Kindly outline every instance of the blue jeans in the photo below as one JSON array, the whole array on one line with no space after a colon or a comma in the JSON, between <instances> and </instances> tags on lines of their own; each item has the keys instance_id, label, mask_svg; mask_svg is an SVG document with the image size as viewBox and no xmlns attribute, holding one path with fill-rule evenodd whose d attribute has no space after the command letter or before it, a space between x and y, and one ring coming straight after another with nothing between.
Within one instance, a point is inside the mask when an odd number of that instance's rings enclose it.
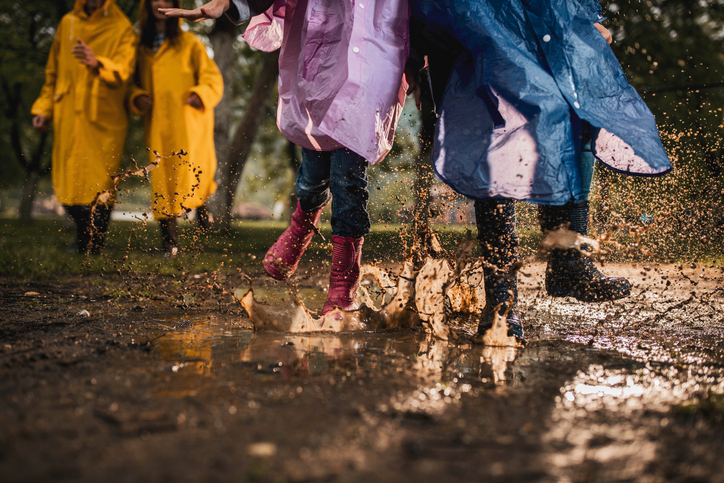
<instances>
[{"instance_id":1,"label":"blue jeans","mask_svg":"<svg viewBox=\"0 0 724 483\"><path fill-rule=\"evenodd\" d=\"M595 161L595 157L592 151L592 133L590 124L584 121L580 121L581 137L581 144L580 163L582 179L582 190L581 199L574 199L573 201L577 203L587 201L591 190L592 179Z\"/></svg>"},{"instance_id":2,"label":"blue jeans","mask_svg":"<svg viewBox=\"0 0 724 483\"><path fill-rule=\"evenodd\" d=\"M584 201L588 200L591 189L592 179L595 161L595 157L591 149L591 139L582 147L581 158L582 182Z\"/></svg>"},{"instance_id":3,"label":"blue jeans","mask_svg":"<svg viewBox=\"0 0 724 483\"><path fill-rule=\"evenodd\" d=\"M332 199L332 235L359 238L370 233L370 219L366 208L369 200L367 169L367 161L359 155L345 148L329 151L316 151L302 148L302 159L296 182L298 199L301 209L305 212L315 211Z\"/></svg>"}]
</instances>

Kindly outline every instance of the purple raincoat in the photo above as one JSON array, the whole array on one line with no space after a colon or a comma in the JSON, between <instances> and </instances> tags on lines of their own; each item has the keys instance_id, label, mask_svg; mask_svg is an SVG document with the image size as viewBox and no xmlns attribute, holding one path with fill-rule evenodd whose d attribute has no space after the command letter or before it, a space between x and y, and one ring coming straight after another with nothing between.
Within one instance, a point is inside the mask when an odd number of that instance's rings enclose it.
<instances>
[{"instance_id":1,"label":"purple raincoat","mask_svg":"<svg viewBox=\"0 0 724 483\"><path fill-rule=\"evenodd\" d=\"M297 145L313 150L326 151L345 147L374 163L382 160L391 149L395 130L404 102L406 86L402 79L409 50L409 13L407 0L369 0L353 1L317 0L276 0L270 9L252 19L243 37L253 47L268 52L280 47L279 72L277 123L284 136ZM238 15L234 11L235 0L229 15L233 21Z\"/></svg>"}]
</instances>

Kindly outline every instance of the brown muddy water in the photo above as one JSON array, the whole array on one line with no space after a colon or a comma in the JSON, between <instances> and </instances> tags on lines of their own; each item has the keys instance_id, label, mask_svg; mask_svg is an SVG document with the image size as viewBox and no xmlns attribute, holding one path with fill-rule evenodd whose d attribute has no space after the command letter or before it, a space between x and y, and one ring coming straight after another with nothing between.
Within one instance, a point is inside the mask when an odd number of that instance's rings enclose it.
<instances>
[{"instance_id":1,"label":"brown muddy water","mask_svg":"<svg viewBox=\"0 0 724 483\"><path fill-rule=\"evenodd\" d=\"M521 277L521 302L529 342L525 348L497 348L440 341L420 330L297 335L251 330L251 323L236 303L174 293L170 279L153 282L166 296L108 298L87 280L28 285L2 282L3 333L0 355L0 480L7 481L590 481L724 481L724 319L720 269L705 267L680 271L674 267L606 266L605 271L631 277L636 287L632 296L616 303L586 304L544 296L540 289L542 264L530 267L530 277ZM311 309L322 305L314 277L299 292ZM286 288L271 282L256 287L258 298L274 302ZM243 279L224 279L225 284L245 291ZM455 319L455 328L472 330L471 321Z\"/></svg>"}]
</instances>

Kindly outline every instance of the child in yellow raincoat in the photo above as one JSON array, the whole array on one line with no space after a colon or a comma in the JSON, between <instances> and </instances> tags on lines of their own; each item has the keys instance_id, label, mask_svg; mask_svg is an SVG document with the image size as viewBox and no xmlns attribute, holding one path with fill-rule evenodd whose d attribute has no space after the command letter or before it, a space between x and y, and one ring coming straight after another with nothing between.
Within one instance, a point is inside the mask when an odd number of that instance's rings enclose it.
<instances>
[{"instance_id":1,"label":"child in yellow raincoat","mask_svg":"<svg viewBox=\"0 0 724 483\"><path fill-rule=\"evenodd\" d=\"M126 134L128 119L124 104L127 82L132 72L135 54L135 36L131 23L116 5L116 0L76 0L74 9L60 20L46 66L46 80L39 97L31 108L34 129L45 131L52 119L54 134L54 142L52 160L52 178L55 195L75 222L77 231L75 240L71 247L81 253L97 253L102 246L110 217L112 206L97 205L91 221L91 205L98 193L112 188L111 175L118 172Z\"/></svg>"},{"instance_id":2,"label":"child in yellow raincoat","mask_svg":"<svg viewBox=\"0 0 724 483\"><path fill-rule=\"evenodd\" d=\"M194 35L181 29L180 19L167 17L158 12L158 8L178 7L178 0L142 0L140 10L141 35L137 57L136 84L132 89L130 100L132 112L144 115L145 140L152 162L156 157L153 150L162 156L158 167L151 172L153 193L152 207L155 218L160 222L164 252L174 256L178 250L178 243L176 218L196 208L202 228L208 219L203 204L217 189L214 179L216 160L213 136L214 124L214 108L221 99L223 92L223 79L214 61L210 59L202 42ZM171 156L183 150L189 153L183 156Z\"/></svg>"}]
</instances>

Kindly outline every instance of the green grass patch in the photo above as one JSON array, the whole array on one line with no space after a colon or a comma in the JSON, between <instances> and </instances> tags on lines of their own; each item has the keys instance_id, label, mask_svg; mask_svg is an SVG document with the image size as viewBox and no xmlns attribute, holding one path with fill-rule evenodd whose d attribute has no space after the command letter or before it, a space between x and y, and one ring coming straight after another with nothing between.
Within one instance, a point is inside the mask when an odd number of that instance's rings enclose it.
<instances>
[{"instance_id":1,"label":"green grass patch","mask_svg":"<svg viewBox=\"0 0 724 483\"><path fill-rule=\"evenodd\" d=\"M182 252L177 256L166 260L161 250L160 230L156 222L112 221L104 250L100 256L84 256L66 252L74 236L74 227L65 219L40 219L27 226L14 219L0 219L0 276L24 279L39 279L53 276L114 273L143 275L150 274L184 274L216 271L229 272L238 269L251 272L260 270L262 258L271 245L288 225L288 221L234 221L230 233L201 233L193 223L180 222L179 230ZM411 226L400 224L375 224L364 242L363 260L367 262L400 262L409 251L411 240L407 233ZM322 238L316 235L304 259L305 263L328 263L331 257L331 229L328 223L323 223L321 229ZM679 258L668 259L674 261L692 260L692 253L703 262L724 263L719 239L692 250L691 243L682 242L686 247ZM476 227L461 225L437 225L433 227L445 249L451 251L464 236L469 228L476 237ZM524 225L519 227L522 256L528 256L535 251L541 239L541 232L535 227ZM634 249L631 253L619 249L610 259L620 261L642 260L641 252ZM623 234L619 240L628 245L636 242ZM129 295L110 291L107 295L115 299Z\"/></svg>"},{"instance_id":2,"label":"green grass patch","mask_svg":"<svg viewBox=\"0 0 724 483\"><path fill-rule=\"evenodd\" d=\"M254 270L261 268L261 261L267 250L288 225L287 222L265 221L235 221L230 232L225 234L202 233L191 223L181 222L179 228L181 251L178 256L168 259L162 255L159 225L154 222L112 221L103 251L99 256L85 256L66 252L74 236L74 228L64 219L40 219L27 226L14 219L1 219L0 224L0 275L24 279L36 279L53 276L109 273L164 274L197 273L216 271ZM372 233L366 237L364 248L364 261L400 261L406 251L404 225L373 225ZM331 251L331 228L326 223L321 230L324 240L316 235L305 258L314 262L329 262ZM451 248L465 236L465 226L439 226L440 240L446 248ZM130 295L111 286L105 295L115 299Z\"/></svg>"}]
</instances>

